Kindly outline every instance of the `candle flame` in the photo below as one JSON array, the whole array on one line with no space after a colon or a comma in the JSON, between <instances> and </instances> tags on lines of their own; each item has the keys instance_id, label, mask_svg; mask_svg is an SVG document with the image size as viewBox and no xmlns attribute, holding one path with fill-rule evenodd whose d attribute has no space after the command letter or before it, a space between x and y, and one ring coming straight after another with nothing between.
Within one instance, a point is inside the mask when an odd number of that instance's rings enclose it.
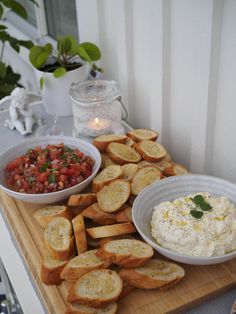
<instances>
[{"instance_id":1,"label":"candle flame","mask_svg":"<svg viewBox=\"0 0 236 314\"><path fill-rule=\"evenodd\" d=\"M95 118L95 122L96 124L99 123L99 119L97 118Z\"/></svg>"}]
</instances>

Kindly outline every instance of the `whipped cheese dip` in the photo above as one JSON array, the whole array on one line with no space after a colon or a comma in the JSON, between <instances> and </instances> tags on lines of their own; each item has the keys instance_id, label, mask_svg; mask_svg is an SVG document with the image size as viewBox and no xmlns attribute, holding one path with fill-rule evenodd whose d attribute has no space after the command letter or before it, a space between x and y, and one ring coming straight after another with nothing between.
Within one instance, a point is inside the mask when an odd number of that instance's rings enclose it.
<instances>
[{"instance_id":1,"label":"whipped cheese dip","mask_svg":"<svg viewBox=\"0 0 236 314\"><path fill-rule=\"evenodd\" d=\"M157 242L161 246L172 251L192 256L220 256L236 250L236 207L225 196L214 196L205 192L200 192L186 197L180 197L173 201L167 201L155 206L151 221L151 232L152 236ZM203 211L202 218L195 218L189 211L202 210L190 199L197 195L202 195L204 199L212 208L207 211Z\"/></svg>"}]
</instances>

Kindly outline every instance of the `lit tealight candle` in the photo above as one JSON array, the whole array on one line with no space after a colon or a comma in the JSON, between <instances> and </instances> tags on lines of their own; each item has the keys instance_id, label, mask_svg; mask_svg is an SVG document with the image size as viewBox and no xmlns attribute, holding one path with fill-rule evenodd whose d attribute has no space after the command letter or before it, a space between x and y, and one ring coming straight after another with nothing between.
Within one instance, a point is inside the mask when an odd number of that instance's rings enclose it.
<instances>
[{"instance_id":1,"label":"lit tealight candle","mask_svg":"<svg viewBox=\"0 0 236 314\"><path fill-rule=\"evenodd\" d=\"M89 135L94 137L99 136L105 134L107 134L110 130L110 124L109 120L101 118L97 118L97 116L95 119L88 121L87 126L87 131L89 134Z\"/></svg>"}]
</instances>

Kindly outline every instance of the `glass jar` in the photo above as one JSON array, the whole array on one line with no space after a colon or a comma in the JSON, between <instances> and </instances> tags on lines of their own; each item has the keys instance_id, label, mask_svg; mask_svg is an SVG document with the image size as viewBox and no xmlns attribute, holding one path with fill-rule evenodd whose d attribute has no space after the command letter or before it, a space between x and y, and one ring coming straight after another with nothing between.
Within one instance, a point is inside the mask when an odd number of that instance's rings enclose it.
<instances>
[{"instance_id":1,"label":"glass jar","mask_svg":"<svg viewBox=\"0 0 236 314\"><path fill-rule=\"evenodd\" d=\"M73 118L74 124L74 132L76 137L96 137L101 135L115 133L117 134L125 132L121 123L122 119L122 111L120 99L120 91L118 83L114 81L102 80L88 80L77 83L72 83L70 91L70 95L72 103Z\"/></svg>"}]
</instances>

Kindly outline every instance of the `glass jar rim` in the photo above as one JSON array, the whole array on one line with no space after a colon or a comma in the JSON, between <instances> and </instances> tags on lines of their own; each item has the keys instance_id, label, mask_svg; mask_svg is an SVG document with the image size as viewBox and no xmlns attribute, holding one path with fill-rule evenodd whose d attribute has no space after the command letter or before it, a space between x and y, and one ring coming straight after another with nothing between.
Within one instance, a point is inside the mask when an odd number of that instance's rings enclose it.
<instances>
[{"instance_id":1,"label":"glass jar rim","mask_svg":"<svg viewBox=\"0 0 236 314\"><path fill-rule=\"evenodd\" d=\"M69 93L72 100L82 106L88 106L97 104L103 102L107 102L107 103L111 102L119 97L120 97L120 90L119 85L116 81L112 80L102 80L88 80L75 83L72 83Z\"/></svg>"}]
</instances>

